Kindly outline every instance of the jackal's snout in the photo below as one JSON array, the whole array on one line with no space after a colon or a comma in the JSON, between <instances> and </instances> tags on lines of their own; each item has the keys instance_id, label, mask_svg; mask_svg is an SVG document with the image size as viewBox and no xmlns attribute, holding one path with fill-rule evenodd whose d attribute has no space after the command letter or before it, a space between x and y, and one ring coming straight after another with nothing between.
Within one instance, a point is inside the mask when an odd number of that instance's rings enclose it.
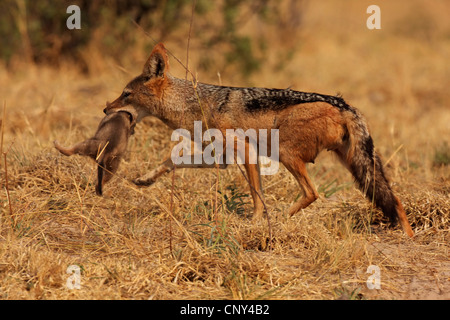
<instances>
[{"instance_id":1,"label":"jackal's snout","mask_svg":"<svg viewBox=\"0 0 450 320\"><path fill-rule=\"evenodd\" d=\"M107 101L106 104L106 106L103 110L103 111L107 116L110 112L111 114L111 109L113 109L112 105L111 103Z\"/></svg>"},{"instance_id":2,"label":"jackal's snout","mask_svg":"<svg viewBox=\"0 0 450 320\"><path fill-rule=\"evenodd\" d=\"M116 99L116 100L111 103L112 102L106 102L106 108L103 109L103 112L107 115L118 111L122 111L120 110L126 106L122 105L118 99Z\"/></svg>"},{"instance_id":3,"label":"jackal's snout","mask_svg":"<svg viewBox=\"0 0 450 320\"><path fill-rule=\"evenodd\" d=\"M123 111L128 113L130 117L130 119L132 123L137 121L138 115L138 114L134 107L130 104L125 102L119 97L119 98L115 100L112 102L106 102L106 108L103 109L103 112L107 115L117 112Z\"/></svg>"}]
</instances>

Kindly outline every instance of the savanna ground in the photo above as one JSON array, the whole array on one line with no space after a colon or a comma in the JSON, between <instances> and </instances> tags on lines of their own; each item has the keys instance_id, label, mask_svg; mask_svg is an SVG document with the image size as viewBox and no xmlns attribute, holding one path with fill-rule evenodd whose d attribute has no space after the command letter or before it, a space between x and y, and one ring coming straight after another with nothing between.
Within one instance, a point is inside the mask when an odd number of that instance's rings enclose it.
<instances>
[{"instance_id":1,"label":"savanna ground","mask_svg":"<svg viewBox=\"0 0 450 320\"><path fill-rule=\"evenodd\" d=\"M230 85L286 88L330 94L341 93L350 104L360 109L368 120L377 150L382 156L394 190L402 201L416 236L410 240L399 228L389 229L380 215L353 185L351 175L326 151L308 169L321 198L294 217L287 217L286 210L300 193L294 178L281 166L277 174L263 178L270 223L252 224L252 205L246 180L235 164L224 170L180 169L163 177L149 188L138 188L128 181L151 170L165 158L173 144L170 140L171 131L157 119L147 118L138 125L117 175L104 189L104 197L95 196L96 167L91 160L80 156L64 157L53 148L53 139L69 145L91 136L101 118L105 102L115 99L129 80L139 73L149 52L137 51L126 63L120 63L91 47L84 52L90 73L82 73L70 63L61 63L57 68L16 60L12 68L0 68L0 98L6 107L2 119L2 132L0 238L0 298L5 299L387 299L450 299L449 227L450 223L450 94L448 88L450 81L450 4L445 1L375 1L381 7L382 30L367 30L366 25L368 1L311 1L302 6L302 27L293 33L267 28L251 18L242 27L242 33L262 35L269 40L264 63L259 70L244 79L233 69L195 72L202 60L199 42L202 20L194 18L189 65L200 81ZM177 39L165 39L165 46L184 62L189 21L185 21ZM68 289L66 269L72 265L80 266L81 289ZM380 267L381 288L370 290L366 284L370 264ZM185 77L185 71L172 57L171 73L179 77ZM135 33L151 48L153 41L136 28ZM215 19L212 11L201 19ZM291 48L287 58L284 47ZM216 50L208 55L221 55Z\"/></svg>"}]
</instances>

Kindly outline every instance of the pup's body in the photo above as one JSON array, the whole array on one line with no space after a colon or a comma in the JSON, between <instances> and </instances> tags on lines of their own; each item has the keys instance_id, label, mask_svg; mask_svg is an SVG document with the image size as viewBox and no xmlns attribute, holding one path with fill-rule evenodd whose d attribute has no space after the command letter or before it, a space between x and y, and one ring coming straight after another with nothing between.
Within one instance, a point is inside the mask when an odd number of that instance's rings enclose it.
<instances>
[{"instance_id":1,"label":"pup's body","mask_svg":"<svg viewBox=\"0 0 450 320\"><path fill-rule=\"evenodd\" d=\"M102 196L102 186L112 178L113 174L117 171L122 157L126 150L129 138L134 132L135 123L128 112L117 112L106 116L102 119L94 136L91 138L67 148L61 146L58 141L54 141L54 145L63 155L70 156L75 154L92 157L98 164L98 179L96 187L96 193Z\"/></svg>"}]
</instances>

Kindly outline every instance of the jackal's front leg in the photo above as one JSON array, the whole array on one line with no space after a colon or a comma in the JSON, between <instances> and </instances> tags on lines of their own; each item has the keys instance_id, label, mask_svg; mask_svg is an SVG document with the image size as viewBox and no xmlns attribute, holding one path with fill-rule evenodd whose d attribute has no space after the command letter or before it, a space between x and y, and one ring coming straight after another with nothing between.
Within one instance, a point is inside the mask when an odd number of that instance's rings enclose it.
<instances>
[{"instance_id":1,"label":"jackal's front leg","mask_svg":"<svg viewBox=\"0 0 450 320\"><path fill-rule=\"evenodd\" d=\"M145 175L141 177L137 178L133 180L133 183L139 186L149 186L153 184L160 176L173 170L174 166L172 160L169 158L156 168Z\"/></svg>"},{"instance_id":2,"label":"jackal's front leg","mask_svg":"<svg viewBox=\"0 0 450 320\"><path fill-rule=\"evenodd\" d=\"M139 186L149 186L153 184L159 177L174 170L175 166L170 158L169 158L156 168L143 176L135 179L133 183ZM176 165L176 168L191 168L191 169L195 168L199 169L214 168L218 165L214 164L207 164L205 163L197 164L191 163L193 164L184 164ZM222 169L226 168L228 166L225 164L219 164L219 168Z\"/></svg>"}]
</instances>

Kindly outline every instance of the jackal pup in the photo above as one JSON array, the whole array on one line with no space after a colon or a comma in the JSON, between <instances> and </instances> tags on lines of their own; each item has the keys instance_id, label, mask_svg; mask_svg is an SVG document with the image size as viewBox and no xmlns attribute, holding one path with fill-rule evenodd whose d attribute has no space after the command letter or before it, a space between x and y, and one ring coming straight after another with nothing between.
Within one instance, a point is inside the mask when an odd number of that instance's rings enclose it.
<instances>
[{"instance_id":1,"label":"jackal pup","mask_svg":"<svg viewBox=\"0 0 450 320\"><path fill-rule=\"evenodd\" d=\"M136 123L128 112L117 112L105 116L100 123L94 137L91 138L67 148L61 146L58 141L54 141L54 145L63 155L70 156L75 154L92 157L98 164L98 179L96 187L96 194L102 196L102 186L109 181L117 170L121 159L127 147L129 137L133 134Z\"/></svg>"}]
</instances>

